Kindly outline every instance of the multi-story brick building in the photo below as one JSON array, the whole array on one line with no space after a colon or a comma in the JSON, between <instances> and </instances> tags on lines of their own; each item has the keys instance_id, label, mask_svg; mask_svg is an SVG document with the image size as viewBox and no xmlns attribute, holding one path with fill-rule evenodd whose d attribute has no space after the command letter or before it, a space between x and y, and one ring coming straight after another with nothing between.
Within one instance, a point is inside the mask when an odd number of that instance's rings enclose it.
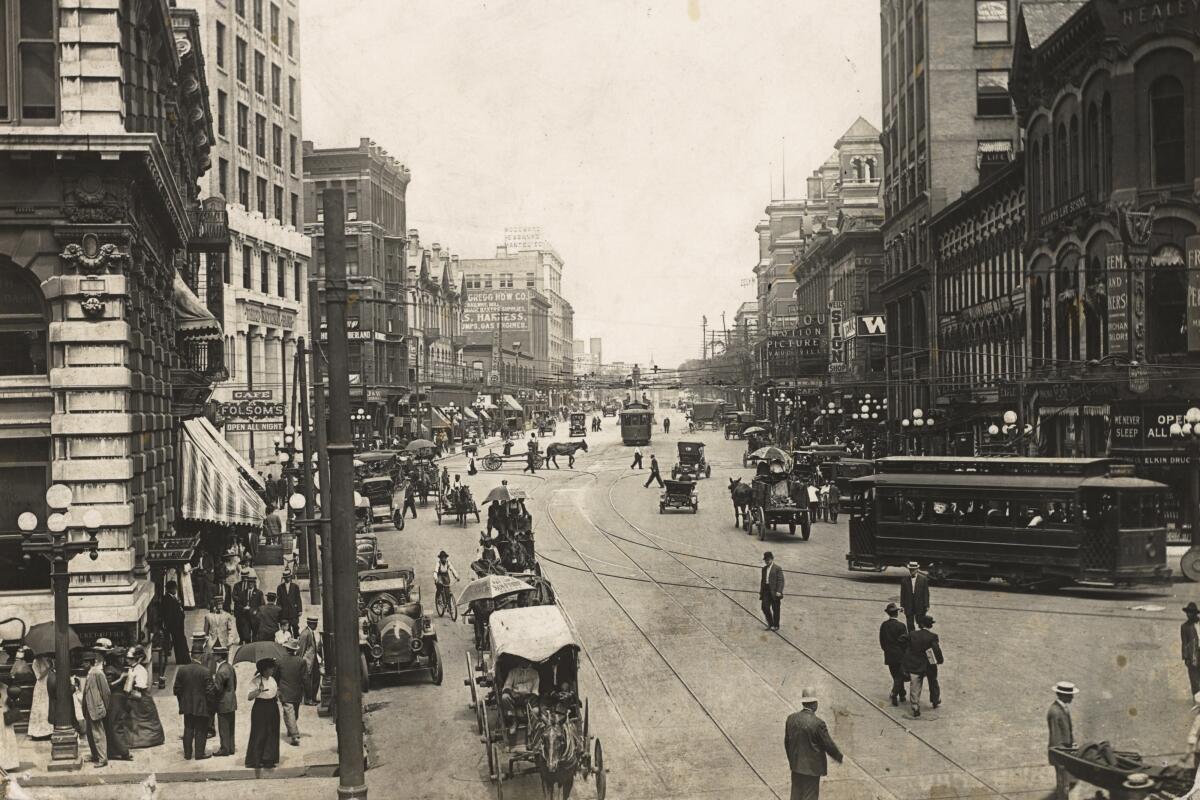
<instances>
[{"instance_id":1,"label":"multi-story brick building","mask_svg":"<svg viewBox=\"0 0 1200 800\"><path fill-rule=\"evenodd\" d=\"M894 413L904 417L916 408L928 409L933 398L932 383L938 368L931 345L934 328L931 279L932 246L928 230L929 220L949 203L978 183L980 154L1013 153L1017 134L1008 86L1017 0L882 0L881 22L885 222L883 228L886 279L882 289L887 319L889 399Z\"/></svg>"},{"instance_id":2,"label":"multi-story brick building","mask_svg":"<svg viewBox=\"0 0 1200 800\"><path fill-rule=\"evenodd\" d=\"M317 291L323 294L323 191L327 188L343 189L346 218L346 269L350 286L358 298L348 317L351 341L348 366L353 401L369 415L371 431L389 439L392 434L411 435L399 421L409 416L410 363L416 359L406 349L408 273L405 248L406 192L411 176L409 169L368 138L362 138L355 147L317 149L309 140L303 143L305 226L313 244L313 267L320 284ZM320 295L310 301L320 302Z\"/></svg>"},{"instance_id":3,"label":"multi-story brick building","mask_svg":"<svg viewBox=\"0 0 1200 800\"><path fill-rule=\"evenodd\" d=\"M310 338L306 303L310 242L303 233L301 67L298 3L294 0L179 0L179 5L196 9L200 16L205 51L208 55L209 102L214 114L213 166L202 184L202 196L225 198L228 204L232 259L225 273L224 305L225 339L229 379L218 386L214 399L226 403L244 389L270 393L275 402L286 403L293 383L297 338ZM272 432L229 432L227 424L226 439L257 468L270 470L275 457Z\"/></svg>"},{"instance_id":4,"label":"multi-story brick building","mask_svg":"<svg viewBox=\"0 0 1200 800\"><path fill-rule=\"evenodd\" d=\"M195 186L210 165L213 134L202 39L196 15L160 2L46 0L0 5L0 49L9 54L0 71L0 404L0 585L7 615L35 624L53 618L48 565L39 555L23 562L18 516L30 511L46 530L48 485L61 484L70 490L69 528L98 524L98 558L76 557L70 563L70 622L85 639L104 634L123 645L145 636L146 613L163 568L191 559L196 542L188 481L185 425L199 422L214 381L223 376L220 275L228 245L224 210L218 202L201 211ZM237 481L236 467L224 462L218 479ZM216 495L236 487L212 486Z\"/></svg>"}]
</instances>

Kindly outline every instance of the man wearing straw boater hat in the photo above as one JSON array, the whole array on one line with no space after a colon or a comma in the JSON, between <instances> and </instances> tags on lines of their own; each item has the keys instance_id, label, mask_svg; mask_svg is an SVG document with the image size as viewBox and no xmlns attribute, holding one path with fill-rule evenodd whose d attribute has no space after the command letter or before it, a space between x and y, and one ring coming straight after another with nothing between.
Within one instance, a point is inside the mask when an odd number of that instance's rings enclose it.
<instances>
[{"instance_id":1,"label":"man wearing straw boater hat","mask_svg":"<svg viewBox=\"0 0 1200 800\"><path fill-rule=\"evenodd\" d=\"M820 779L827 774L827 756L842 764L843 755L830 736L825 722L817 716L818 698L813 688L807 687L802 690L800 701L803 708L787 717L785 728L785 746L791 771L791 785L790 800L819 800Z\"/></svg>"},{"instance_id":2,"label":"man wearing straw boater hat","mask_svg":"<svg viewBox=\"0 0 1200 800\"><path fill-rule=\"evenodd\" d=\"M1075 744L1071 715L1069 706L1078 692L1077 686L1068 681L1059 681L1054 688L1056 699L1047 712L1047 719L1049 732L1048 749L1058 747L1073 748ZM1055 765L1056 783L1054 794L1055 800L1066 800L1070 790L1074 783L1065 768Z\"/></svg>"},{"instance_id":3,"label":"man wearing straw boater hat","mask_svg":"<svg viewBox=\"0 0 1200 800\"><path fill-rule=\"evenodd\" d=\"M910 561L907 565L910 574L901 580L901 606L904 611L906 618L907 629L910 634L915 631L918 618L928 613L930 605L930 596L928 578L920 572L920 564L915 561Z\"/></svg>"}]
</instances>

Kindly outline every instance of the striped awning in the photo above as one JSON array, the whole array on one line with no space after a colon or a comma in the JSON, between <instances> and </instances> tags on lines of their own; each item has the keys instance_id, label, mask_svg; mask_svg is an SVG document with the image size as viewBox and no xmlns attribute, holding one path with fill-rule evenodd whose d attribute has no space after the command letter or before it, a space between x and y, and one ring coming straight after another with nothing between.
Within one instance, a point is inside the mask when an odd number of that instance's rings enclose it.
<instances>
[{"instance_id":1,"label":"striped awning","mask_svg":"<svg viewBox=\"0 0 1200 800\"><path fill-rule=\"evenodd\" d=\"M523 407L514 399L512 395L505 394L502 399L505 409L513 411L520 413L523 413Z\"/></svg>"},{"instance_id":2,"label":"striped awning","mask_svg":"<svg viewBox=\"0 0 1200 800\"><path fill-rule=\"evenodd\" d=\"M435 406L431 407L432 413L430 423L432 428L449 428L450 424L449 420L439 407Z\"/></svg>"},{"instance_id":3,"label":"striped awning","mask_svg":"<svg viewBox=\"0 0 1200 800\"><path fill-rule=\"evenodd\" d=\"M1043 417L1054 416L1079 416L1081 406L1041 406L1038 410L1039 416ZM1110 406L1106 404L1086 404L1082 406L1083 416L1101 416L1106 417L1110 415Z\"/></svg>"},{"instance_id":4,"label":"striped awning","mask_svg":"<svg viewBox=\"0 0 1200 800\"><path fill-rule=\"evenodd\" d=\"M222 439L204 418L184 421L180 441L180 512L183 519L232 526L261 527L266 511L265 504L244 475L242 467L230 454L231 448L220 446L215 439Z\"/></svg>"},{"instance_id":5,"label":"striped awning","mask_svg":"<svg viewBox=\"0 0 1200 800\"><path fill-rule=\"evenodd\" d=\"M475 412L470 408L466 406L462 406L459 410L461 411L463 415L467 420L474 421L479 421L479 418Z\"/></svg>"}]
</instances>

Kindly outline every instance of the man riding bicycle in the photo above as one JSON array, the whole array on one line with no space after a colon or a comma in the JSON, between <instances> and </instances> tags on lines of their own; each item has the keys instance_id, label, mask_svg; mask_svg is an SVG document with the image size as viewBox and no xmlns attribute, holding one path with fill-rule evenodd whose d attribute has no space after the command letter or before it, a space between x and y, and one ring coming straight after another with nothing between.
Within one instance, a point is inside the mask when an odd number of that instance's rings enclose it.
<instances>
[{"instance_id":1,"label":"man riding bicycle","mask_svg":"<svg viewBox=\"0 0 1200 800\"><path fill-rule=\"evenodd\" d=\"M457 583L460 579L449 559L449 554L443 550L438 553L438 561L435 568L435 584L438 592L442 591L442 587L449 587L451 576Z\"/></svg>"}]
</instances>

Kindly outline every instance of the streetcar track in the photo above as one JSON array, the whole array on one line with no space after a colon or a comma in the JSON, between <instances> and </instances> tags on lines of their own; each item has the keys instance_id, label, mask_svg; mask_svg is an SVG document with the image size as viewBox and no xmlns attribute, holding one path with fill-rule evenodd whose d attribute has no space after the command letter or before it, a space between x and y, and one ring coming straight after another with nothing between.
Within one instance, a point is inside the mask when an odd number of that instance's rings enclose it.
<instances>
[{"instance_id":1,"label":"streetcar track","mask_svg":"<svg viewBox=\"0 0 1200 800\"><path fill-rule=\"evenodd\" d=\"M634 616L605 582L595 571L589 569L597 583L605 592L638 632L693 700L698 707L757 778L778 800L784 799L766 777L754 764L712 712L666 656L662 650L653 640L642 625L638 623ZM576 552L582 563L586 563L582 556L554 518L551 506L555 494L553 490L546 501L546 512L547 518L565 544ZM598 481L597 475L585 472ZM744 660L734 654L744 665ZM600 528L589 520L593 527ZM671 597L664 589L663 593ZM770 684L763 679L770 689ZM679 604L682 609L688 610ZM725 647L733 653L732 649Z\"/></svg>"},{"instance_id":2,"label":"streetcar track","mask_svg":"<svg viewBox=\"0 0 1200 800\"><path fill-rule=\"evenodd\" d=\"M904 723L881 708L868 696L834 671L821 660L793 641L786 635L776 629L776 636L864 702L881 716L899 728L966 775L1001 798L1010 799L1006 794ZM657 548L702 581L709 583L727 599L756 621L759 615L756 611L745 606L729 594L722 591L678 558L663 548ZM609 506L624 522L628 527L641 534L644 530L627 518L617 507L612 498L612 492L619 480L609 486L606 497ZM593 522L593 526L605 536L608 532Z\"/></svg>"}]
</instances>

